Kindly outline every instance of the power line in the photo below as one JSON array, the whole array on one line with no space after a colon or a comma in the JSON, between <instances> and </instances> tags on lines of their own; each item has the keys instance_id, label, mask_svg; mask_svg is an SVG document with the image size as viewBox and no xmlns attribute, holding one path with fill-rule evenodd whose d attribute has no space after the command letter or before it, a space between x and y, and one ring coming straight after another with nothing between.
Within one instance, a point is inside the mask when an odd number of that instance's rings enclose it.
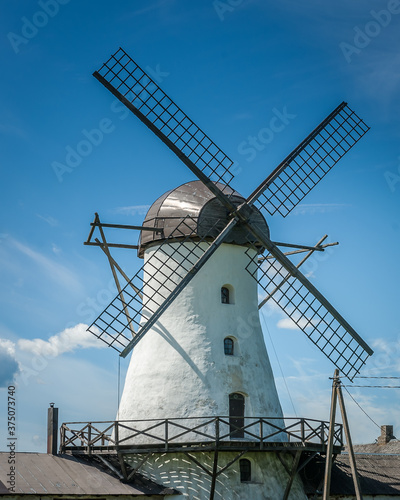
<instances>
[{"instance_id":1,"label":"power line","mask_svg":"<svg viewBox=\"0 0 400 500\"><path fill-rule=\"evenodd\" d=\"M343 387L354 402L368 418L380 429L379 423L378 425L366 412L361 406L355 399L347 389L346 386L342 385L341 387Z\"/></svg>"},{"instance_id":2,"label":"power line","mask_svg":"<svg viewBox=\"0 0 400 500\"><path fill-rule=\"evenodd\" d=\"M369 385L350 385L346 386L342 386L345 387L364 388L387 388L396 389L400 389L400 386L387 386Z\"/></svg>"},{"instance_id":3,"label":"power line","mask_svg":"<svg viewBox=\"0 0 400 500\"><path fill-rule=\"evenodd\" d=\"M288 386L286 382L286 379L281 366L275 347L265 318L263 312L261 312L261 316L262 318L268 334L273 350L278 363L279 368L286 388L291 404L296 417L298 416L291 396Z\"/></svg>"},{"instance_id":4,"label":"power line","mask_svg":"<svg viewBox=\"0 0 400 500\"><path fill-rule=\"evenodd\" d=\"M370 379L395 379L400 380L400 377L394 376L356 376L353 378Z\"/></svg>"}]
</instances>

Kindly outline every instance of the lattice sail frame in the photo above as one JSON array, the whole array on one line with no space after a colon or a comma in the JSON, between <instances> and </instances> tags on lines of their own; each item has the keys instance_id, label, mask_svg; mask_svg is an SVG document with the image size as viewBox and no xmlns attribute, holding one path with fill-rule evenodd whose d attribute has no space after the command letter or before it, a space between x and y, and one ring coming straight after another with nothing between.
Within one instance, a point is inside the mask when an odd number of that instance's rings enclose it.
<instances>
[{"instance_id":1,"label":"lattice sail frame","mask_svg":"<svg viewBox=\"0 0 400 500\"><path fill-rule=\"evenodd\" d=\"M265 189L259 193L255 202L256 207L267 211L269 215L273 215L277 212L285 218L293 209L319 182L332 168L358 141L369 129L369 128L346 103L342 103L309 135L307 139L294 150L282 163L276 170L276 176L272 173L270 181Z\"/></svg>"},{"instance_id":2,"label":"lattice sail frame","mask_svg":"<svg viewBox=\"0 0 400 500\"><path fill-rule=\"evenodd\" d=\"M134 338L136 344L141 339L141 330L148 320L162 304L180 282L188 271L195 265L210 244L206 237L202 238L197 237L198 227L199 222L197 218L187 216L177 223L177 226L167 239L160 244L133 277L122 290L124 302L121 301L121 297L119 293L106 308L88 328L91 333L111 347L121 353ZM146 266L147 277L145 285L143 279ZM214 227L218 227L221 221L217 220ZM186 245L190 241L192 245Z\"/></svg>"},{"instance_id":3,"label":"lattice sail frame","mask_svg":"<svg viewBox=\"0 0 400 500\"><path fill-rule=\"evenodd\" d=\"M274 301L290 319L311 341L345 376L352 380L364 364L369 355L347 330L332 315L319 301L316 297L311 294L298 279L290 275L284 266L279 263L271 254L267 253L266 258L261 261L248 250L249 263L246 269L249 273L258 283L270 299Z\"/></svg>"},{"instance_id":4,"label":"lattice sail frame","mask_svg":"<svg viewBox=\"0 0 400 500\"><path fill-rule=\"evenodd\" d=\"M211 180L229 186L233 176L230 169L234 163L165 93L150 76L141 69L123 49L119 49L94 75L115 95L134 112L132 105L135 109L137 116L148 126L153 125L152 129L155 134L157 129L173 144L178 151L192 162Z\"/></svg>"},{"instance_id":5,"label":"lattice sail frame","mask_svg":"<svg viewBox=\"0 0 400 500\"><path fill-rule=\"evenodd\" d=\"M345 103L341 104L281 163L249 197L244 205L236 210L226 195L212 183L218 181L228 185L233 176L230 170L232 162L194 123L123 50L119 49L94 76L123 103L178 156L231 212L232 219L197 262L195 271L191 269L189 279L202 267L213 251L222 243L229 232L239 220L246 226L246 209L254 205L270 213L279 213L285 217L340 159L369 129ZM259 240L284 265L280 265L298 277L294 278L290 273L286 284L293 295L283 294L297 306L297 313L292 315L298 325L329 359L340 364L339 368L346 370L349 375L364 359L364 355L356 353L357 361L353 363L352 356L345 352L351 342L344 341L344 349L335 344L329 328L341 340L349 331L339 332L344 324L352 333L351 338L363 344L367 351L373 352L350 326L309 281L301 275L269 239L258 236ZM310 322L301 305L304 300L310 309L315 301L325 303L315 311L322 314L321 307L327 306L338 319L339 328L330 320L317 341L307 330L313 321L319 325L328 318L326 314ZM141 327L147 324L147 329L159 318L165 308L160 306L144 325L140 319L141 312L135 313L134 317ZM187 282L188 274L181 283L163 304L167 307ZM125 330L116 328L111 337L128 341L128 337L120 337ZM117 321L123 308L119 307L117 316L111 308L111 323ZM140 338L140 330L134 341L129 340L130 349ZM328 354L322 350L327 346L334 347ZM284 307L285 301L278 300L279 307ZM301 291L302 286L307 291L305 296ZM107 314L112 304L101 314ZM330 338L323 337L328 330ZM321 338L327 341L324 348ZM291 282L299 284L290 287ZM255 236L258 231L253 227ZM290 316L291 310L285 312ZM105 321L106 328L110 323ZM97 331L98 325L92 328ZM302 321L306 322L303 329Z\"/></svg>"}]
</instances>

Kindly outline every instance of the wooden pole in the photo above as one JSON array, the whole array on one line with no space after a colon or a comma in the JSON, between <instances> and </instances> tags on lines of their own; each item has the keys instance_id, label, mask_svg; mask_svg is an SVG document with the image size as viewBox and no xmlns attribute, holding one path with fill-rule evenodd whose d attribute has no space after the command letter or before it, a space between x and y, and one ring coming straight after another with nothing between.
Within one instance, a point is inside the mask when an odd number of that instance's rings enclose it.
<instances>
[{"instance_id":1,"label":"wooden pole","mask_svg":"<svg viewBox=\"0 0 400 500\"><path fill-rule=\"evenodd\" d=\"M294 457L290 473L288 482L284 493L283 500L288 500L289 496L293 482L295 478L298 468L302 452L302 450L297 450L295 457Z\"/></svg>"},{"instance_id":2,"label":"wooden pole","mask_svg":"<svg viewBox=\"0 0 400 500\"><path fill-rule=\"evenodd\" d=\"M349 458L352 474L355 491L357 500L362 500L362 496L356 464L354 452L348 422L347 415L344 403L344 400L339 379L337 387L337 391L339 402L345 434L349 454Z\"/></svg>"},{"instance_id":3,"label":"wooden pole","mask_svg":"<svg viewBox=\"0 0 400 500\"><path fill-rule=\"evenodd\" d=\"M129 329L130 329L133 338L135 337L136 333L133 328L132 321L129 314L129 310L124 297L118 278L113 262L111 255L107 246L107 242L101 225L97 215L97 220L99 229L103 242L103 246L101 247L106 254L109 261L109 263L118 291L120 299L122 303L124 312L127 319Z\"/></svg>"},{"instance_id":4,"label":"wooden pole","mask_svg":"<svg viewBox=\"0 0 400 500\"><path fill-rule=\"evenodd\" d=\"M337 396L337 389L336 389L338 381L339 371L337 368L334 373L332 388L331 408L330 413L330 420L328 440L326 455L325 474L324 479L323 496L323 500L329 500L331 477L332 459L334 432L336 410Z\"/></svg>"},{"instance_id":5,"label":"wooden pole","mask_svg":"<svg viewBox=\"0 0 400 500\"><path fill-rule=\"evenodd\" d=\"M215 489L216 483L217 474L218 454L218 449L216 449L214 453L214 459L212 477L211 484L210 495L209 499L212 500L214 500Z\"/></svg>"}]
</instances>

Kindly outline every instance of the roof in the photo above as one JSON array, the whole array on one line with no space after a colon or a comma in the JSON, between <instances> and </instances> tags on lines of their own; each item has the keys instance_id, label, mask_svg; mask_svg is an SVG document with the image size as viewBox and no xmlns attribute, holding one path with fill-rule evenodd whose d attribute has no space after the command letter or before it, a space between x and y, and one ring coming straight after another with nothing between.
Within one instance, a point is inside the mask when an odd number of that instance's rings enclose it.
<instances>
[{"instance_id":1,"label":"roof","mask_svg":"<svg viewBox=\"0 0 400 500\"><path fill-rule=\"evenodd\" d=\"M142 481L138 478L134 484L123 483L114 475L104 470L95 462L67 455L55 455L36 453L16 453L16 482L15 493L64 495L103 495L158 496L163 499L165 495L172 494L174 490L166 488L148 480ZM10 467L8 463L9 453L0 451L0 481L7 485L7 476L10 472Z\"/></svg>"},{"instance_id":2,"label":"roof","mask_svg":"<svg viewBox=\"0 0 400 500\"><path fill-rule=\"evenodd\" d=\"M353 449L355 453L361 453L365 454L369 453L376 454L400 454L400 441L396 439L391 439L388 443L384 444L378 444L378 442L369 444L353 445Z\"/></svg>"},{"instance_id":3,"label":"roof","mask_svg":"<svg viewBox=\"0 0 400 500\"><path fill-rule=\"evenodd\" d=\"M142 231L140 236L138 256L142 257L146 247L153 244L157 244L171 236L182 239L188 236L192 238L216 237L224 228L229 220L229 212L206 186L200 181L192 181L167 192L157 199L150 208L143 223L143 227L158 228L160 232L148 231ZM226 243L245 244L249 241L254 242L254 237L243 228L236 226L225 240ZM257 225L259 229L269 236L268 227L263 215L254 207L249 215L249 220L253 225ZM241 195L227 186L217 183L216 184L236 207L246 200Z\"/></svg>"},{"instance_id":4,"label":"roof","mask_svg":"<svg viewBox=\"0 0 400 500\"><path fill-rule=\"evenodd\" d=\"M360 486L361 490L364 495L400 495L400 455L391 455L385 454L381 455L367 454L355 454L357 470L360 477ZM355 494L348 455L342 453L336 460L332 469L331 484L331 494L342 495Z\"/></svg>"},{"instance_id":5,"label":"roof","mask_svg":"<svg viewBox=\"0 0 400 500\"><path fill-rule=\"evenodd\" d=\"M400 497L400 454L393 451L399 450L400 441L393 440L385 445L370 444L366 445L353 445L360 484L363 495L382 495ZM332 466L330 494L339 497L355 496L355 492L349 459L349 455L345 452L337 456ZM307 464L301 473L307 494L312 498L318 488L324 475L325 459L317 455L312 461ZM381 453L373 452L359 452L363 449L381 450Z\"/></svg>"}]
</instances>

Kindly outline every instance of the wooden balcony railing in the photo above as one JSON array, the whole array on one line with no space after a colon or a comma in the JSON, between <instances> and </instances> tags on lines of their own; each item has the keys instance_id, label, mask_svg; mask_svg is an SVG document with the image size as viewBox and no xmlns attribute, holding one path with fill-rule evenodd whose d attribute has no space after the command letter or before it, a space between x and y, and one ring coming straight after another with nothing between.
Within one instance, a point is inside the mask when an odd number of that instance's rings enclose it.
<instances>
[{"instance_id":1,"label":"wooden balcony railing","mask_svg":"<svg viewBox=\"0 0 400 500\"><path fill-rule=\"evenodd\" d=\"M329 427L329 422L303 418L292 418L244 417L242 426L237 416L234 422L228 417L214 416L205 417L107 421L97 422L78 422L62 423L61 430L60 452L90 453L124 450L129 450L154 449L154 451L167 451L181 447L204 447L208 445L220 449L248 444L254 449L264 450L278 447L311 448L323 450L327 446ZM334 447L344 447L342 424L335 424L334 433Z\"/></svg>"}]
</instances>

